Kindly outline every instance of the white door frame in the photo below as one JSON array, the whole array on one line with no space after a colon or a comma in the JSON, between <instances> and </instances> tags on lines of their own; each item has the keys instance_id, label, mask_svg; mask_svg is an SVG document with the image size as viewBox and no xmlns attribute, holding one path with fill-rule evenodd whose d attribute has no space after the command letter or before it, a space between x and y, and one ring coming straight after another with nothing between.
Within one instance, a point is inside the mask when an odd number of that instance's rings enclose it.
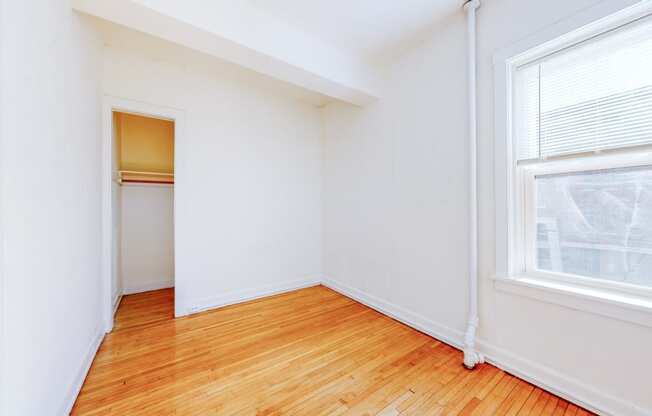
<instances>
[{"instance_id":1,"label":"white door frame","mask_svg":"<svg viewBox=\"0 0 652 416\"><path fill-rule=\"evenodd\" d=\"M105 333L111 332L114 322L114 309L111 290L112 276L113 224L112 200L113 162L112 158L113 148L113 120L112 113L116 111L173 121L175 126L175 188L178 181L177 169L179 158L179 148L178 143L182 142L185 122L185 112L182 110L146 103L140 101L104 95L103 99L102 122L102 206L102 268L101 272L102 286L102 308ZM176 228L176 188L175 191L175 205L174 214L175 240L177 235ZM177 309L177 301L175 296L175 312ZM175 269L177 263L175 258Z\"/></svg>"}]
</instances>

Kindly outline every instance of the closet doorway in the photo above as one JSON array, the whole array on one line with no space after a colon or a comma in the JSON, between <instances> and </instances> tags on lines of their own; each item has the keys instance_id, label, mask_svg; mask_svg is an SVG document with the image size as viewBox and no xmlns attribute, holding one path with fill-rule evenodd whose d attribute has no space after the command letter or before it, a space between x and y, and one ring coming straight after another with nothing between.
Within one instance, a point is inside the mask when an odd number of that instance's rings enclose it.
<instances>
[{"instance_id":1,"label":"closet doorway","mask_svg":"<svg viewBox=\"0 0 652 416\"><path fill-rule=\"evenodd\" d=\"M105 108L105 158L104 242L105 248L103 281L106 333L113 329L115 315L124 296L124 302L137 301L142 299L167 297L169 302L173 302L175 281L175 224L174 220L175 180L175 144L178 138L180 116L176 110L170 110L117 99L109 99ZM158 317L129 317L135 322L147 322Z\"/></svg>"}]
</instances>

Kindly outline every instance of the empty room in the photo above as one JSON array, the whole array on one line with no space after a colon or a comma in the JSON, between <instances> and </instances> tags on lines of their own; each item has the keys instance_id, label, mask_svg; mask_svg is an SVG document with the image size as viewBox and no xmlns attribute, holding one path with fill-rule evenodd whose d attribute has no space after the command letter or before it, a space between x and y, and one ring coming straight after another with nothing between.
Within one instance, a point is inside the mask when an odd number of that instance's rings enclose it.
<instances>
[{"instance_id":1,"label":"empty room","mask_svg":"<svg viewBox=\"0 0 652 416\"><path fill-rule=\"evenodd\" d=\"M128 415L652 416L652 71L652 0L0 0L0 416Z\"/></svg>"}]
</instances>

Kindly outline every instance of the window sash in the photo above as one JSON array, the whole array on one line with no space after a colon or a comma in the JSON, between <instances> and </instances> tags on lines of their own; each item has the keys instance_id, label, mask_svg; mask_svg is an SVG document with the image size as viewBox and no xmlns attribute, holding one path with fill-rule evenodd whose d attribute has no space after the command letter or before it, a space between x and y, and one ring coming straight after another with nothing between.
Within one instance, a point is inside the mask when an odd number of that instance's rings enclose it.
<instances>
[{"instance_id":1,"label":"window sash","mask_svg":"<svg viewBox=\"0 0 652 416\"><path fill-rule=\"evenodd\" d=\"M521 247L513 253L516 257L515 271L517 275L565 283L572 283L587 287L600 288L632 295L644 295L652 298L652 287L585 276L539 269L537 262L537 200L536 177L546 175L581 173L593 171L652 166L652 151L629 151L610 155L602 154L564 159L552 160L515 166L516 199L516 242L515 247Z\"/></svg>"}]
</instances>

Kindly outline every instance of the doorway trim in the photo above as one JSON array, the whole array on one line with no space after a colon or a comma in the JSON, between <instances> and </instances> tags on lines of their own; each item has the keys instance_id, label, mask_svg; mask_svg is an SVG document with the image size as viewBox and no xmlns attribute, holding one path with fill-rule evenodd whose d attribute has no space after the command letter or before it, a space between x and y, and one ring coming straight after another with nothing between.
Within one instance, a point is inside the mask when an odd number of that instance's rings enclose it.
<instances>
[{"instance_id":1,"label":"doorway trim","mask_svg":"<svg viewBox=\"0 0 652 416\"><path fill-rule=\"evenodd\" d=\"M114 308L111 290L112 271L113 227L112 193L113 171L112 155L113 151L113 112L115 111L148 117L174 121L175 143L174 163L175 167L175 188L178 182L177 167L179 163L179 150L182 146L177 145L183 141L185 121L185 111L177 109L119 97L104 95L102 109L102 208L102 224L101 295L102 314L105 332L111 332L114 324ZM175 282L176 280L176 237L177 233L176 208L176 188L174 199L175 269ZM175 296L175 316L177 309L177 300Z\"/></svg>"}]
</instances>

